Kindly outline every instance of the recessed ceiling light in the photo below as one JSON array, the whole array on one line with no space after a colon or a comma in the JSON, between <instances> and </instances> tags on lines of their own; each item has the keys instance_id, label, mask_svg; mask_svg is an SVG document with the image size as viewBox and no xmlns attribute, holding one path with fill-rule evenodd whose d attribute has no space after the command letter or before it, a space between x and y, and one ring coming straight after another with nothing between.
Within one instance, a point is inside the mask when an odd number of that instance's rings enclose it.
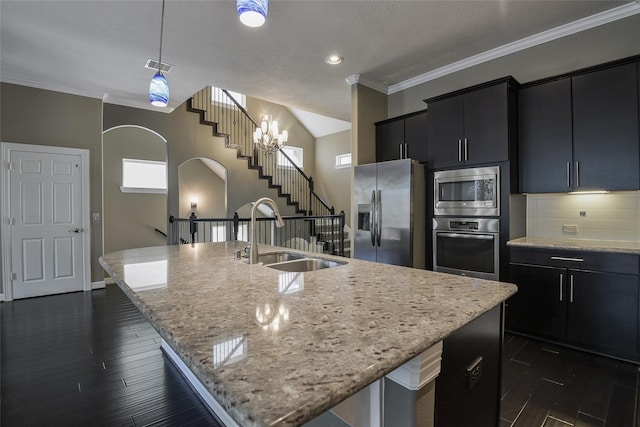
<instances>
[{"instance_id":1,"label":"recessed ceiling light","mask_svg":"<svg viewBox=\"0 0 640 427\"><path fill-rule=\"evenodd\" d=\"M326 56L325 61L326 63L331 65L335 65L340 64L343 60L343 58L337 55L331 55L327 57Z\"/></svg>"}]
</instances>

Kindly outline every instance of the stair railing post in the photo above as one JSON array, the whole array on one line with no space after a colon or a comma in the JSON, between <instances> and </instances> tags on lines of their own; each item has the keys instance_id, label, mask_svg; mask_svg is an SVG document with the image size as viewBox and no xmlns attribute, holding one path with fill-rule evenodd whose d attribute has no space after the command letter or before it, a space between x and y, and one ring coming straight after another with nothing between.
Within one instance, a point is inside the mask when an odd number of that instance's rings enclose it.
<instances>
[{"instance_id":1,"label":"stair railing post","mask_svg":"<svg viewBox=\"0 0 640 427\"><path fill-rule=\"evenodd\" d=\"M340 236L339 251L339 255L344 257L345 256L344 251L344 238L345 214L344 210L342 210L339 215L340 215L340 222L339 220L340 228Z\"/></svg>"},{"instance_id":2,"label":"stair railing post","mask_svg":"<svg viewBox=\"0 0 640 427\"><path fill-rule=\"evenodd\" d=\"M314 190L314 181L312 177L310 176L308 181L309 185L309 208L307 212L307 215L313 215L312 203Z\"/></svg>"},{"instance_id":3,"label":"stair railing post","mask_svg":"<svg viewBox=\"0 0 640 427\"><path fill-rule=\"evenodd\" d=\"M236 241L238 240L239 222L239 217L237 212L234 212L233 221L233 240Z\"/></svg>"},{"instance_id":4,"label":"stair railing post","mask_svg":"<svg viewBox=\"0 0 640 427\"><path fill-rule=\"evenodd\" d=\"M189 218L190 230L191 239L191 243L195 243L195 236L197 232L197 224L195 221L197 217L196 216L194 212L192 212Z\"/></svg>"}]
</instances>

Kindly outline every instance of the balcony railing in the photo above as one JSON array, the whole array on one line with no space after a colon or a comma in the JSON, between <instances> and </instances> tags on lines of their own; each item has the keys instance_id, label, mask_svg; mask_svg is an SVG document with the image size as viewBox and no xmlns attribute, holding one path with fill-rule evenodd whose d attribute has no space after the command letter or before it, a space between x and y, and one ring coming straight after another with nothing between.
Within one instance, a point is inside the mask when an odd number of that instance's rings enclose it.
<instances>
[{"instance_id":1,"label":"balcony railing","mask_svg":"<svg viewBox=\"0 0 640 427\"><path fill-rule=\"evenodd\" d=\"M283 216L285 226L280 228L276 227L274 218L257 218L256 222L258 229L258 243L316 252L345 256L344 234L345 216L343 210L340 214L316 216ZM231 218L197 218L193 212L189 218L179 218L171 216L169 228L170 244L182 244L229 241L238 240L248 242L251 230L251 218L241 218L236 214Z\"/></svg>"}]
</instances>

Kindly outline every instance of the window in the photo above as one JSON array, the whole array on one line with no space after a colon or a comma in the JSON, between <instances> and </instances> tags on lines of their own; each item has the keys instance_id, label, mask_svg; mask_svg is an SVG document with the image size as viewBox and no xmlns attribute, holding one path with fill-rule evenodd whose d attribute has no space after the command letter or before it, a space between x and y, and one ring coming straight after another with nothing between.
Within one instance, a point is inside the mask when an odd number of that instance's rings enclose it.
<instances>
[{"instance_id":1,"label":"window","mask_svg":"<svg viewBox=\"0 0 640 427\"><path fill-rule=\"evenodd\" d=\"M225 94L221 88L212 87L212 91L211 100L212 104L216 104L230 106L235 106L235 103ZM243 108L246 108L246 95L240 93L227 90L230 96L234 98Z\"/></svg>"},{"instance_id":2,"label":"window","mask_svg":"<svg viewBox=\"0 0 640 427\"><path fill-rule=\"evenodd\" d=\"M122 181L121 192L151 193L167 193L167 167L166 162L144 160L130 159L123 158L122 171Z\"/></svg>"},{"instance_id":3,"label":"window","mask_svg":"<svg viewBox=\"0 0 640 427\"><path fill-rule=\"evenodd\" d=\"M337 169L350 167L352 162L351 156L352 157L351 153L347 153L345 154L341 154L336 156L335 168Z\"/></svg>"},{"instance_id":4,"label":"window","mask_svg":"<svg viewBox=\"0 0 640 427\"><path fill-rule=\"evenodd\" d=\"M292 168L293 166L285 156L283 156L281 152L284 152L298 168L303 169L303 148L299 147L287 146L283 146L277 153L277 166L282 167L287 167Z\"/></svg>"}]
</instances>

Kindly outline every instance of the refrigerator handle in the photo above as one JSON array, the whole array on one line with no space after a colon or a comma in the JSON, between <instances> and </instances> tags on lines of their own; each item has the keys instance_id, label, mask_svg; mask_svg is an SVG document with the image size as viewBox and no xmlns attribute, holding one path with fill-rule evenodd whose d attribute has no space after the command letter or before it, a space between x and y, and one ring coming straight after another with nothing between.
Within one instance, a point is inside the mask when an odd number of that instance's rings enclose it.
<instances>
[{"instance_id":1,"label":"refrigerator handle","mask_svg":"<svg viewBox=\"0 0 640 427\"><path fill-rule=\"evenodd\" d=\"M372 246L375 246L376 240L376 222L375 218L376 210L376 195L374 189L371 194L370 206L369 213L369 226Z\"/></svg>"},{"instance_id":2,"label":"refrigerator handle","mask_svg":"<svg viewBox=\"0 0 640 427\"><path fill-rule=\"evenodd\" d=\"M377 211L375 220L376 220L377 228L376 237L377 241L377 245L379 248L381 242L382 226L381 203L381 190L377 190L376 207Z\"/></svg>"}]
</instances>

